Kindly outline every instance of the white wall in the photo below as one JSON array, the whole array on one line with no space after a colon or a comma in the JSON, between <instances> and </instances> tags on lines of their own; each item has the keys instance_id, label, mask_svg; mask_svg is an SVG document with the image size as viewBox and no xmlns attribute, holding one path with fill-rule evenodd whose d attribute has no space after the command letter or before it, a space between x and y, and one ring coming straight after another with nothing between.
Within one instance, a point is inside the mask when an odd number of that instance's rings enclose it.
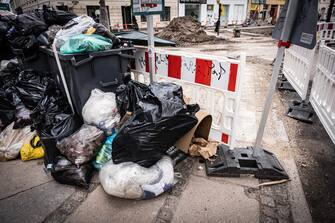
<instances>
[{"instance_id":1,"label":"white wall","mask_svg":"<svg viewBox=\"0 0 335 223\"><path fill-rule=\"evenodd\" d=\"M185 4L183 4L179 3L178 6L179 4L178 13L179 17L185 16Z\"/></svg>"},{"instance_id":2,"label":"white wall","mask_svg":"<svg viewBox=\"0 0 335 223\"><path fill-rule=\"evenodd\" d=\"M239 24L243 23L247 17L247 4L248 0L221 0L221 4L228 5L229 5L228 25L229 24L235 24L236 20L238 24ZM202 4L200 8L200 20L202 25L210 26L214 26L218 18L219 5L216 0L207 0L207 4ZM185 14L185 4L179 4L179 16L184 16ZM211 11L207 11L207 5L213 5L215 10ZM240 5L243 5L243 9L240 8ZM221 24L222 26L225 24Z\"/></svg>"},{"instance_id":3,"label":"white wall","mask_svg":"<svg viewBox=\"0 0 335 223\"><path fill-rule=\"evenodd\" d=\"M201 4L200 7L200 21L201 25L206 25L207 17L207 5L205 4Z\"/></svg>"}]
</instances>

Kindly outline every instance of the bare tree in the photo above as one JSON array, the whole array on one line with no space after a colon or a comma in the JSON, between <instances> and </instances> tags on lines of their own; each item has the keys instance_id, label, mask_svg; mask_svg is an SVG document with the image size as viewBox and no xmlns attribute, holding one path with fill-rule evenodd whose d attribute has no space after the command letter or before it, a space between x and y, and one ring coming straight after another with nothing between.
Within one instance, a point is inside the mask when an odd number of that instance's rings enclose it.
<instances>
[{"instance_id":1,"label":"bare tree","mask_svg":"<svg viewBox=\"0 0 335 223\"><path fill-rule=\"evenodd\" d=\"M100 8L100 23L103 24L106 28L110 29L109 24L109 22L107 12L108 14L106 5L105 0L99 0Z\"/></svg>"}]
</instances>

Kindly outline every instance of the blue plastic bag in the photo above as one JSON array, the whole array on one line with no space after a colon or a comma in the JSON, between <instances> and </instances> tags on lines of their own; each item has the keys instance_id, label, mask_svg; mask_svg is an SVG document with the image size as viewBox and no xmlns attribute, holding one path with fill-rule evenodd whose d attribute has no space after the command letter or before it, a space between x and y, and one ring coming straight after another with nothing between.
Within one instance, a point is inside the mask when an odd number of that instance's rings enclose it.
<instances>
[{"instance_id":1,"label":"blue plastic bag","mask_svg":"<svg viewBox=\"0 0 335 223\"><path fill-rule=\"evenodd\" d=\"M114 130L113 133L113 134L108 137L107 138L103 146L98 153L95 160L93 161L93 165L96 169L100 170L105 163L112 159L112 145L113 141L117 134Z\"/></svg>"}]
</instances>

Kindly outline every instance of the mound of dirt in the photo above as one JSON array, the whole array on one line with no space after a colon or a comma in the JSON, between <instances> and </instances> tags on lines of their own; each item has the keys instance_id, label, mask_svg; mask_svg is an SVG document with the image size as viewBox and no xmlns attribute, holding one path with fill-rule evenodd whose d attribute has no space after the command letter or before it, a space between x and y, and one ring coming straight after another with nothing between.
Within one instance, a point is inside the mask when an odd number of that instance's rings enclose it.
<instances>
[{"instance_id":1,"label":"mound of dirt","mask_svg":"<svg viewBox=\"0 0 335 223\"><path fill-rule=\"evenodd\" d=\"M175 42L179 45L192 44L214 41L218 39L214 36L209 36L204 30L200 23L190 16L187 16L183 17L178 17L173 19L162 31L157 34L157 36L161 38L170 40Z\"/></svg>"}]
</instances>

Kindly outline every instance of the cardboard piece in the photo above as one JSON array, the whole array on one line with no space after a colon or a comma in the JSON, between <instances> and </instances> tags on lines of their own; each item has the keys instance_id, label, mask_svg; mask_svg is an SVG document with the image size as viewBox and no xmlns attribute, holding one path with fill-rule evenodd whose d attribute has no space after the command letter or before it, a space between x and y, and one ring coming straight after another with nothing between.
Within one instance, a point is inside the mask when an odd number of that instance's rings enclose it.
<instances>
[{"instance_id":1,"label":"cardboard piece","mask_svg":"<svg viewBox=\"0 0 335 223\"><path fill-rule=\"evenodd\" d=\"M213 156L216 155L217 149L218 144L219 146L219 142L213 141L206 141L205 139L201 138L193 138L192 141L193 144L190 146L189 150L189 154L192 156L202 156L204 159L208 159Z\"/></svg>"},{"instance_id":2,"label":"cardboard piece","mask_svg":"<svg viewBox=\"0 0 335 223\"><path fill-rule=\"evenodd\" d=\"M198 122L196 126L195 126L187 133L175 143L175 146L179 149L186 153L189 153L189 150L192 143L192 138L194 137L199 138L203 138L207 140L208 140L209 134L211 128L212 122L212 116L208 113L204 111L200 110L200 111L196 113L196 118L197 116Z\"/></svg>"},{"instance_id":3,"label":"cardboard piece","mask_svg":"<svg viewBox=\"0 0 335 223\"><path fill-rule=\"evenodd\" d=\"M204 147L200 147L199 153L204 159L208 159L216 154L217 150L217 146L220 144L217 142L210 142Z\"/></svg>"}]
</instances>

